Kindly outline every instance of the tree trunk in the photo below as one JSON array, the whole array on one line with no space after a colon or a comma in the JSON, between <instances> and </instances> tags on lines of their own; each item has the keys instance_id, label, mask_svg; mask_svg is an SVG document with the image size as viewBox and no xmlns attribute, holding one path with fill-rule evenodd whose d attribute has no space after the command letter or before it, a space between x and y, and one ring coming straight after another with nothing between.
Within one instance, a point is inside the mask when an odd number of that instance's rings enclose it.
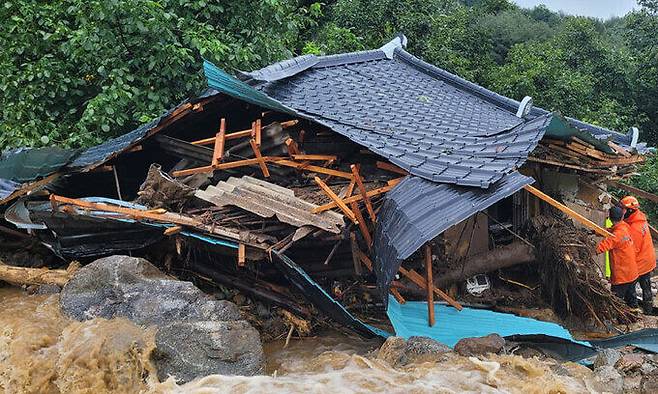
<instances>
[{"instance_id":1,"label":"tree trunk","mask_svg":"<svg viewBox=\"0 0 658 394\"><path fill-rule=\"evenodd\" d=\"M452 283L462 281L477 274L487 273L498 269L531 262L535 261L534 249L528 245L520 242L516 242L509 245L499 247L487 252L471 256L465 261L463 268L455 269L438 276L434 281L437 287L442 288Z\"/></svg>"},{"instance_id":2,"label":"tree trunk","mask_svg":"<svg viewBox=\"0 0 658 394\"><path fill-rule=\"evenodd\" d=\"M19 267L7 265L0 261L0 280L17 285L36 285L53 284L62 287L68 282L72 275L79 265L76 263L72 263L68 270L60 269L36 268Z\"/></svg>"}]
</instances>

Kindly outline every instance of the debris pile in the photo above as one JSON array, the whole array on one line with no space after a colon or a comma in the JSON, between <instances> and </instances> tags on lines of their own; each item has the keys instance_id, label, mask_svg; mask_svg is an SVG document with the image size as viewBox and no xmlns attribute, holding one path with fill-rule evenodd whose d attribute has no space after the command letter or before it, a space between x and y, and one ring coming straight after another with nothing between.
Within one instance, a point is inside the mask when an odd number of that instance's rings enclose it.
<instances>
[{"instance_id":1,"label":"debris pile","mask_svg":"<svg viewBox=\"0 0 658 394\"><path fill-rule=\"evenodd\" d=\"M571 220L558 213L533 217L529 222L527 232L537 249L537 258L536 267L539 275L542 296L558 315L563 318L578 316L584 320L594 321L602 327L608 326L605 322L631 323L639 319L639 315L635 313L620 299L613 295L607 286L604 277L593 258L594 245L588 232L575 226Z\"/></svg>"}]
</instances>

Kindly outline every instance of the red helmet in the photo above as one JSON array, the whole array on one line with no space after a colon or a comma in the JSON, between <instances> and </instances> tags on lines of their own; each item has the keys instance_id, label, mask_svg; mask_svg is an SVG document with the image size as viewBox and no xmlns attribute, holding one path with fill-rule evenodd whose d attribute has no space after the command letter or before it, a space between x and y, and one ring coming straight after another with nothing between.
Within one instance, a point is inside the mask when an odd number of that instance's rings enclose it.
<instances>
[{"instance_id":1,"label":"red helmet","mask_svg":"<svg viewBox=\"0 0 658 394\"><path fill-rule=\"evenodd\" d=\"M630 209L639 209L640 206L638 201L635 197L631 196L626 196L620 200L621 205L625 208Z\"/></svg>"}]
</instances>

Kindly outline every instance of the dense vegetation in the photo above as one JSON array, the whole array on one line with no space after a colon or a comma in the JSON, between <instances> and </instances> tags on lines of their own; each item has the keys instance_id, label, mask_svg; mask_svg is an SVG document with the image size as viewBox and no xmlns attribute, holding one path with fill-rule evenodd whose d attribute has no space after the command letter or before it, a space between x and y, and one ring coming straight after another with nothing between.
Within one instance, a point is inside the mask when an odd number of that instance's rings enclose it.
<instances>
[{"instance_id":1,"label":"dense vegetation","mask_svg":"<svg viewBox=\"0 0 658 394\"><path fill-rule=\"evenodd\" d=\"M201 58L206 58L229 70L248 70L300 53L330 53L379 47L401 31L409 38L409 51L430 62L511 97L533 96L537 105L624 132L631 126L639 126L645 140L658 145L658 6L655 0L641 0L642 10L608 21L561 15L542 6L532 9L521 9L506 0L337 0L320 3L298 0L194 1L172 0L64 0L57 2L35 2L23 0L1 4L0 52L0 147L58 145L73 147L91 145L124 132L153 117L184 98L202 91Z\"/></svg>"},{"instance_id":2,"label":"dense vegetation","mask_svg":"<svg viewBox=\"0 0 658 394\"><path fill-rule=\"evenodd\" d=\"M249 70L295 55L307 53L325 54L379 47L401 31L409 38L409 51L434 64L517 100L529 94L539 106L623 132L632 126L640 127L642 139L658 146L658 0L640 0L641 10L607 21L558 14L542 6L524 10L505 0L328 0L323 3L305 0L194 0L62 0L57 2L7 1L0 5L0 92L0 150L18 146L59 145L69 147L85 147L126 132L204 88L201 58L206 58L228 70ZM634 182L648 191L658 192L658 160L652 158Z\"/></svg>"}]
</instances>

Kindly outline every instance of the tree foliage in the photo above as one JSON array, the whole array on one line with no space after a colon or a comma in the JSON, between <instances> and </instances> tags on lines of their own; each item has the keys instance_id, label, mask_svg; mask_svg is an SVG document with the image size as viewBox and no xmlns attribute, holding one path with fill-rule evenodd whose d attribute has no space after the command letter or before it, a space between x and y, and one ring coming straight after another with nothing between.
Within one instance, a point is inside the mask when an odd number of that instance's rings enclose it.
<instances>
[{"instance_id":1,"label":"tree foliage","mask_svg":"<svg viewBox=\"0 0 658 394\"><path fill-rule=\"evenodd\" d=\"M402 31L409 39L409 51L427 61L518 100L529 94L539 106L624 132L633 125L641 129L643 139L658 145L658 16L657 0L639 0L642 9L606 22L552 12L543 6L525 10L506 0L333 0L324 2L285 0L206 1L160 0L62 0L58 2L6 1L0 7L2 49L0 53L0 147L49 145L86 146L125 132L204 88L201 58L206 58L229 70L249 70L296 54L325 54L377 48Z\"/></svg>"}]
</instances>

